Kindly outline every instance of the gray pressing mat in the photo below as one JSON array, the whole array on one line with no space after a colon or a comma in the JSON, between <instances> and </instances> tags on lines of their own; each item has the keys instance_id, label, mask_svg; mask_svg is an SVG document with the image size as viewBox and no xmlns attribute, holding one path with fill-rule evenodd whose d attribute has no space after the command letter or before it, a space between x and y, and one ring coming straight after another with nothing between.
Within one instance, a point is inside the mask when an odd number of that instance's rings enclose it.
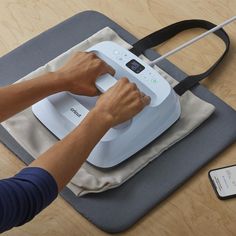
<instances>
[{"instance_id":1,"label":"gray pressing mat","mask_svg":"<svg viewBox=\"0 0 236 236\"><path fill-rule=\"evenodd\" d=\"M150 210L166 198L178 188L204 165L217 156L216 155L236 140L236 112L213 94L208 91L205 87L198 85L192 91L201 98L215 105L216 109L215 113L204 123L187 137L176 144L166 151L159 157L153 161L141 171L121 186L115 189L109 190L103 193L91 194L78 198L68 189L66 187L61 193L64 199L70 203L74 208L95 225L106 232L115 233L123 231L129 228ZM12 51L0 59L0 85L3 86L14 82L57 56L85 39L106 26L108 26L117 32L122 38L130 43L134 43L137 39L128 32L107 17L97 12L91 11L87 11L78 14L43 33ZM33 159L1 126L0 131L1 142L14 152L17 156L28 165ZM166 60L161 63L159 66L179 81L187 75ZM151 59L155 58L159 55L150 49L146 55ZM219 69L223 69L222 65Z\"/></svg>"}]
</instances>

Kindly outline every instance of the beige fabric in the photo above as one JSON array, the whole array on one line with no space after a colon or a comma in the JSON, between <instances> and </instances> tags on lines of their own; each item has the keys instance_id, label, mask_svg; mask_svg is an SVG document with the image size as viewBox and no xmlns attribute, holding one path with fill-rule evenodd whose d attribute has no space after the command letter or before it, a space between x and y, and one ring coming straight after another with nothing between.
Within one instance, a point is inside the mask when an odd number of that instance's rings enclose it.
<instances>
[{"instance_id":1,"label":"beige fabric","mask_svg":"<svg viewBox=\"0 0 236 236\"><path fill-rule=\"evenodd\" d=\"M137 154L131 159L119 166L108 170L102 170L94 167L85 162L67 186L77 195L80 196L90 192L100 192L119 186L134 175L171 146L189 134L213 113L214 107L210 104L198 98L190 92L186 92L180 99L182 112L179 120L174 125L152 144ZM34 117L31 111L31 107L14 116L3 123L2 124L15 139L35 158L44 152L58 140ZM72 48L45 65L21 79L19 81L36 78L36 76L46 72L47 71L53 71L65 62L66 59L73 53L78 50L82 51L96 43L106 40L111 40L129 49L129 45L118 36L114 31L109 28L104 28L86 40ZM167 79L171 85L176 84L176 81L163 71L157 67L154 68Z\"/></svg>"}]
</instances>

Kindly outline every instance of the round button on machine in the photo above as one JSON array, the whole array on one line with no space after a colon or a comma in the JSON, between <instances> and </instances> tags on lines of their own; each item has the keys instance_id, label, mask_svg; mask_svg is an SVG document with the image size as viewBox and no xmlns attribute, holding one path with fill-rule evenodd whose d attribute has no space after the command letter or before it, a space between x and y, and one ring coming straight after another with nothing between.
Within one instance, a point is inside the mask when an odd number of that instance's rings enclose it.
<instances>
[{"instance_id":1,"label":"round button on machine","mask_svg":"<svg viewBox=\"0 0 236 236\"><path fill-rule=\"evenodd\" d=\"M122 56L118 56L114 58L118 61L123 61L123 60Z\"/></svg>"},{"instance_id":2,"label":"round button on machine","mask_svg":"<svg viewBox=\"0 0 236 236\"><path fill-rule=\"evenodd\" d=\"M114 54L118 56L120 53L119 51L115 49L113 52Z\"/></svg>"}]
</instances>

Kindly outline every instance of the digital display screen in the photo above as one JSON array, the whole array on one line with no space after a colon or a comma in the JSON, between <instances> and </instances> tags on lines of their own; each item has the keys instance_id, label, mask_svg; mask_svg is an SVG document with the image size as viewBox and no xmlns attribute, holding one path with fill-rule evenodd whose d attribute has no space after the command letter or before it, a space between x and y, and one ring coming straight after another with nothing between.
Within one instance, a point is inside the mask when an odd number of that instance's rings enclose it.
<instances>
[{"instance_id":1,"label":"digital display screen","mask_svg":"<svg viewBox=\"0 0 236 236\"><path fill-rule=\"evenodd\" d=\"M137 74L138 74L146 68L138 62L135 60L133 59L129 61L126 65L127 67Z\"/></svg>"}]
</instances>

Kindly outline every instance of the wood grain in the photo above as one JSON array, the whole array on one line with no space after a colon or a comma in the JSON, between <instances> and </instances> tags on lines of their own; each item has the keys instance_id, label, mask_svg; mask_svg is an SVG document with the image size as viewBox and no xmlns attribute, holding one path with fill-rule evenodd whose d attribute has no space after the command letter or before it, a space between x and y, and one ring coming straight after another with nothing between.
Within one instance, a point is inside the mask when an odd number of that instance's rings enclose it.
<instances>
[{"instance_id":1,"label":"wood grain","mask_svg":"<svg viewBox=\"0 0 236 236\"><path fill-rule=\"evenodd\" d=\"M153 0L49 0L0 0L0 55L4 55L13 49L44 31L79 12L86 10L95 10L103 13L115 21L136 36L140 38L151 32L174 22L185 19L198 18L209 20L217 24L236 14L236 0ZM236 143L218 156L218 158L203 168L196 175L164 202L155 208L133 227L122 235L197 235L201 236L236 235L236 208L235 199L224 201L218 201L208 181L207 173L209 169L235 163L236 151ZM46 236L57 235L106 235L73 210L62 198L58 197L56 201L28 224L5 233L3 235L11 236L15 235L26 236L42 235ZM224 28L229 34L232 42L229 54L223 64L207 79L202 83L236 110L236 22ZM207 68L217 57L223 49L223 44L212 35L207 38L169 58L174 63L186 72L194 74ZM0 144L0 178L11 176L24 166L11 152ZM185 32L156 49L161 53L165 52L201 32L200 30Z\"/></svg>"}]
</instances>

